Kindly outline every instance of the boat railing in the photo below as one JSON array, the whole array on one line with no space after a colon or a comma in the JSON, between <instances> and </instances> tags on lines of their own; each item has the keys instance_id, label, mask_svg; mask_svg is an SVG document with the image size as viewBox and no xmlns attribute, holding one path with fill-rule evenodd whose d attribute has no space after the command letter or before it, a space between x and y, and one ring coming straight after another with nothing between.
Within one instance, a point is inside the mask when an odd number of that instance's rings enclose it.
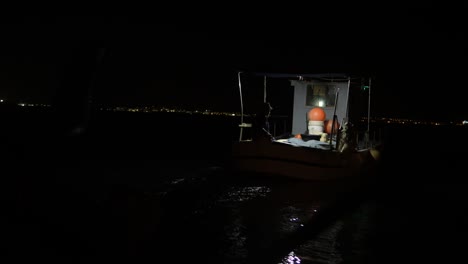
<instances>
[{"instance_id":1,"label":"boat railing","mask_svg":"<svg viewBox=\"0 0 468 264\"><path fill-rule=\"evenodd\" d=\"M356 134L356 143L357 149L361 149L372 148L383 143L383 140L382 129L378 129L370 131L358 131Z\"/></svg>"},{"instance_id":2,"label":"boat railing","mask_svg":"<svg viewBox=\"0 0 468 264\"><path fill-rule=\"evenodd\" d=\"M269 127L265 129L274 137L276 137L287 134L290 129L289 129L288 125L289 117L285 115L271 115L268 120L268 123Z\"/></svg>"},{"instance_id":3,"label":"boat railing","mask_svg":"<svg viewBox=\"0 0 468 264\"><path fill-rule=\"evenodd\" d=\"M290 135L290 117L285 115L270 115L262 128L255 127L261 125L254 122L255 117L250 115L244 117L244 122L239 124L238 126L240 129L239 141L252 141L253 132L252 130L258 129L262 129L266 133L274 138L280 137L286 135Z\"/></svg>"}]
</instances>

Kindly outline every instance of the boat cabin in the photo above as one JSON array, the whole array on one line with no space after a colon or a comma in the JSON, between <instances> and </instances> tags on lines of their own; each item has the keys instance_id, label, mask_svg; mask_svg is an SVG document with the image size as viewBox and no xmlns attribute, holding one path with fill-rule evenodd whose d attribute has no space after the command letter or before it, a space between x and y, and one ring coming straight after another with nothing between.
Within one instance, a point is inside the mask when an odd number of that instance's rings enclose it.
<instances>
[{"instance_id":1,"label":"boat cabin","mask_svg":"<svg viewBox=\"0 0 468 264\"><path fill-rule=\"evenodd\" d=\"M294 97L292 123L292 134L307 134L308 128L308 122L307 115L310 110L316 107L321 107L325 112L325 120L332 120L335 112L338 121L341 125L347 116L349 89L349 81L345 79L334 80L332 79L315 79L313 80L291 80L290 82L294 89Z\"/></svg>"}]
</instances>

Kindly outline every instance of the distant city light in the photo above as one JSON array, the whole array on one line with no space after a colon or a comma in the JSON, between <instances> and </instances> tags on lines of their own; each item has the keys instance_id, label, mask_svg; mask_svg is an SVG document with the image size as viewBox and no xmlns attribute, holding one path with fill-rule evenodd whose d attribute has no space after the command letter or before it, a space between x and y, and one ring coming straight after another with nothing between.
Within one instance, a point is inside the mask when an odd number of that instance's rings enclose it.
<instances>
[{"instance_id":1,"label":"distant city light","mask_svg":"<svg viewBox=\"0 0 468 264\"><path fill-rule=\"evenodd\" d=\"M3 103L5 101L2 99L0 99L0 102Z\"/></svg>"},{"instance_id":2,"label":"distant city light","mask_svg":"<svg viewBox=\"0 0 468 264\"><path fill-rule=\"evenodd\" d=\"M202 115L217 116L240 117L242 113L236 112L229 112L206 109L202 110L192 109L190 110L177 107L149 106L107 106L98 108L103 111L123 112L148 113L179 113L193 115L193 114ZM453 125L462 126L468 125L468 120L460 121L442 121L420 120L406 118L384 117L375 117L369 119L370 122L377 123L412 125L429 125L434 126ZM21 107L52 107L48 104L38 103L25 103L17 103L15 104ZM317 105L321 107L325 106L325 100L317 100ZM368 122L367 117L361 117L359 122ZM254 115L245 113L244 117L253 117ZM3 103L9 100L0 99L0 103Z\"/></svg>"}]
</instances>

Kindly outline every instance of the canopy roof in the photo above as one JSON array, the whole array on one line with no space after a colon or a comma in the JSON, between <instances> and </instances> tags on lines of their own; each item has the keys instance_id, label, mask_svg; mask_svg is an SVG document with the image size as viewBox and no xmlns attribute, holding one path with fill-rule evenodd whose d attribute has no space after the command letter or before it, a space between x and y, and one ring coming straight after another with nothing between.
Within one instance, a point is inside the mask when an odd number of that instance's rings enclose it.
<instances>
[{"instance_id":1,"label":"canopy roof","mask_svg":"<svg viewBox=\"0 0 468 264\"><path fill-rule=\"evenodd\" d=\"M341 73L317 73L313 74L309 73L283 73L261 72L253 72L252 75L257 76L262 76L272 78L277 78L296 79L300 80L315 79L320 79L330 81L348 81L348 79L354 79L359 78L361 77L352 76L351 74Z\"/></svg>"}]
</instances>

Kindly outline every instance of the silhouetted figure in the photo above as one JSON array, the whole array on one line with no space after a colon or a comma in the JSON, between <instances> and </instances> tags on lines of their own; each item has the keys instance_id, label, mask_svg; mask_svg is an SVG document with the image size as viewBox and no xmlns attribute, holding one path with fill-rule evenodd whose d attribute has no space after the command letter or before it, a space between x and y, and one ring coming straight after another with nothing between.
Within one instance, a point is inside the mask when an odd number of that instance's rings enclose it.
<instances>
[{"instance_id":1,"label":"silhouetted figure","mask_svg":"<svg viewBox=\"0 0 468 264\"><path fill-rule=\"evenodd\" d=\"M55 116L55 123L54 127L55 131L61 135L69 136L83 133L87 129L91 108L92 110L92 92L99 64L103 58L105 50L106 49L86 46L84 47L78 47L71 50L70 54L66 54L63 63L63 69L60 75L60 83L54 98L53 104Z\"/></svg>"},{"instance_id":2,"label":"silhouetted figure","mask_svg":"<svg viewBox=\"0 0 468 264\"><path fill-rule=\"evenodd\" d=\"M269 103L265 103L261 105L263 106L258 108L258 110L255 115L254 120L253 127L254 131L253 135L253 139L266 138L272 139L271 138L269 123L269 119L271 112L272 109L270 104Z\"/></svg>"}]
</instances>

